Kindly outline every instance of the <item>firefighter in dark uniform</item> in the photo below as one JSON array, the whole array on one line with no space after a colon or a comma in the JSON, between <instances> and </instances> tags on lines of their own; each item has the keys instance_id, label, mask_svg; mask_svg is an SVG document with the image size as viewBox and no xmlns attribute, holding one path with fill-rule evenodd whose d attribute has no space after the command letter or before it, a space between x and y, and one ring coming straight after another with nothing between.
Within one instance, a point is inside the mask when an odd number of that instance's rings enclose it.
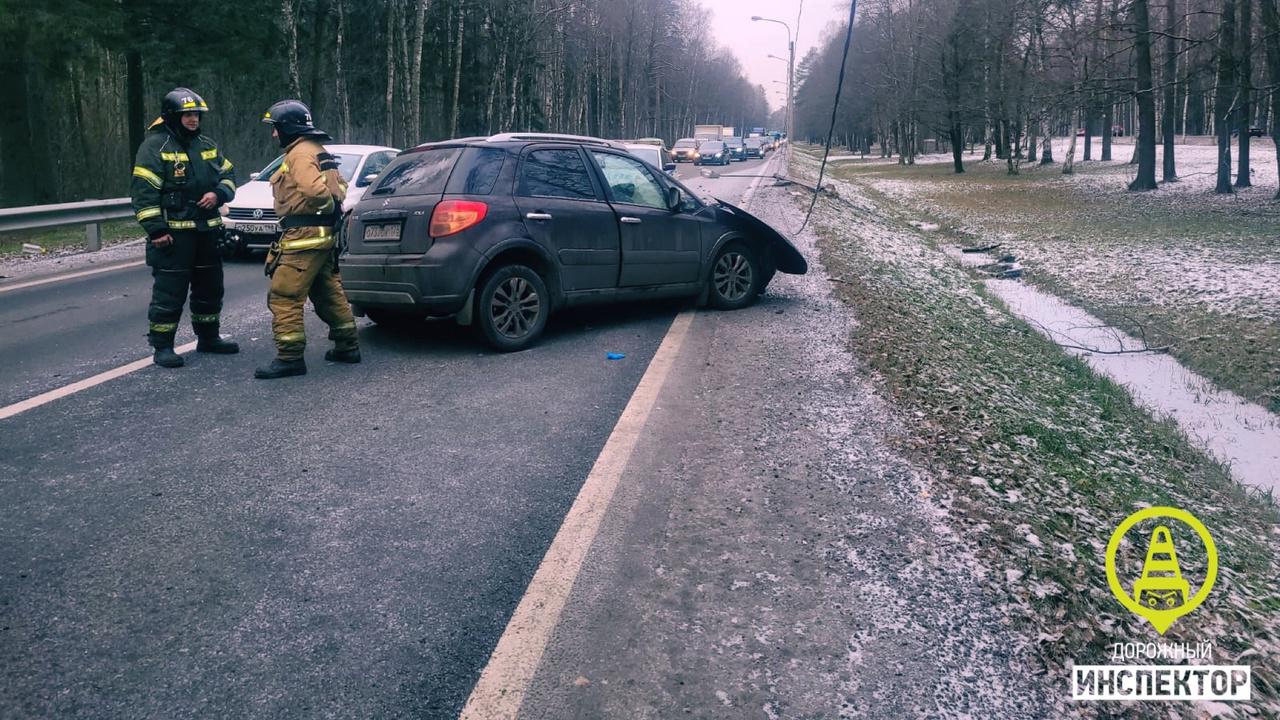
<instances>
[{"instance_id":1,"label":"firefighter in dark uniform","mask_svg":"<svg viewBox=\"0 0 1280 720\"><path fill-rule=\"evenodd\" d=\"M233 199L236 190L231 165L212 140L200 133L201 114L209 111L204 99L188 88L176 88L163 97L160 119L153 122L137 152L131 180L132 210L147 234L146 261L151 268L154 280L149 312L149 341L154 350L154 364L170 368L182 367L184 359L174 352L174 339L189 290L191 323L198 340L197 352L229 354L238 352L238 345L219 337L220 312L224 293L222 260L218 248L223 230L219 207Z\"/></svg>"},{"instance_id":2,"label":"firefighter in dark uniform","mask_svg":"<svg viewBox=\"0 0 1280 720\"><path fill-rule=\"evenodd\" d=\"M341 283L338 267L337 228L348 186L338 171L338 162L320 143L331 138L313 125L310 110L298 100L284 100L272 105L262 119L273 127L273 135L284 150L284 161L271 178L274 206L284 232L268 253L266 274L271 278L268 303L273 316L273 334L278 354L269 365L255 370L255 378L272 379L307 373L303 355L305 347L304 304L309 297L318 316L329 326L329 338L335 345L324 355L327 362L360 363L356 324Z\"/></svg>"}]
</instances>

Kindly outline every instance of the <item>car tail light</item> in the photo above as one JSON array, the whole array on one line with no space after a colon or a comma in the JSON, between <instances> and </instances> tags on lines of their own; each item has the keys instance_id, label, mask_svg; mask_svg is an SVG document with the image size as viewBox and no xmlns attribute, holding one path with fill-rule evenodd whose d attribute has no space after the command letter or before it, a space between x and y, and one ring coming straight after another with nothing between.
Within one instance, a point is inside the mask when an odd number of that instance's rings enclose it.
<instances>
[{"instance_id":1,"label":"car tail light","mask_svg":"<svg viewBox=\"0 0 1280 720\"><path fill-rule=\"evenodd\" d=\"M431 237L438 238L458 233L479 223L484 220L487 214L487 204L479 201L447 200L437 204L432 214L429 226L429 233Z\"/></svg>"}]
</instances>

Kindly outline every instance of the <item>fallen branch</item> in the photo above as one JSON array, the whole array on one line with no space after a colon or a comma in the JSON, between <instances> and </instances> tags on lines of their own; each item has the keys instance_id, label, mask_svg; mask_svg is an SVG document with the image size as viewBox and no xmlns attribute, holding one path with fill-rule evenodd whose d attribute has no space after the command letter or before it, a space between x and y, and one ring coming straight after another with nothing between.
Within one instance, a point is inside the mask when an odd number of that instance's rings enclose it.
<instances>
[{"instance_id":1,"label":"fallen branch","mask_svg":"<svg viewBox=\"0 0 1280 720\"><path fill-rule=\"evenodd\" d=\"M991 251L1001 247L1001 243L992 244L983 246L978 246L965 248L961 248L961 252L966 253L982 253Z\"/></svg>"}]
</instances>

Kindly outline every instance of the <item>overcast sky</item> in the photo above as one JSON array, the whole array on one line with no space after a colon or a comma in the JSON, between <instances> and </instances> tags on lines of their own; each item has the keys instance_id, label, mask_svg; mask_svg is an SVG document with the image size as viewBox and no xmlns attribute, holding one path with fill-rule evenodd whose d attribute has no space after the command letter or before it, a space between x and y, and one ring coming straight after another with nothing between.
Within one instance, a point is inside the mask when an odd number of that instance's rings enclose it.
<instances>
[{"instance_id":1,"label":"overcast sky","mask_svg":"<svg viewBox=\"0 0 1280 720\"><path fill-rule=\"evenodd\" d=\"M799 41L796 48L796 63L800 62L806 53L821 40L823 30L831 23L840 23L846 20L849 6L847 0L803 0L803 9L799 0L700 0L701 4L712 12L719 44L730 49L741 63L749 79L764 86L771 106L776 109L784 105L785 87L772 81L786 81L786 63L767 58L769 53L787 58L787 33L783 27L774 23L754 22L750 19L753 15L778 19L788 24L795 34L797 13L803 10L799 27Z\"/></svg>"}]
</instances>

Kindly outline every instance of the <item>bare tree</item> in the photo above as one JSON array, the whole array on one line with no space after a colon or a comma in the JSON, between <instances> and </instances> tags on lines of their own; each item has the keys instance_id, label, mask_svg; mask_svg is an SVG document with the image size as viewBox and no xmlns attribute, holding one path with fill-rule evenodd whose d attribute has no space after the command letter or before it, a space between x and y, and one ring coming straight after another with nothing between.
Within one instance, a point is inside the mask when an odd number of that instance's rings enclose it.
<instances>
[{"instance_id":1,"label":"bare tree","mask_svg":"<svg viewBox=\"0 0 1280 720\"><path fill-rule=\"evenodd\" d=\"M1177 0L1167 0L1162 78L1163 86L1163 101L1161 126L1163 151L1162 164L1162 178L1164 182L1177 181L1175 157L1177 66L1178 57L1176 32L1178 24L1177 9Z\"/></svg>"},{"instance_id":2,"label":"bare tree","mask_svg":"<svg viewBox=\"0 0 1280 720\"><path fill-rule=\"evenodd\" d=\"M1280 83L1280 13L1277 9L1276 0L1259 0L1264 31L1264 41L1266 57L1267 78L1272 87L1270 94L1270 129L1277 158L1277 164L1280 168L1280 93L1275 89ZM1276 199L1280 199L1280 190L1277 190Z\"/></svg>"},{"instance_id":3,"label":"bare tree","mask_svg":"<svg viewBox=\"0 0 1280 720\"><path fill-rule=\"evenodd\" d=\"M1233 192L1231 181L1231 125L1230 118L1235 106L1235 96L1238 86L1235 80L1234 44L1236 40L1236 9L1235 0L1222 0L1222 5L1218 46L1218 68L1215 98L1214 123L1217 135L1218 157L1216 193L1229 194Z\"/></svg>"},{"instance_id":4,"label":"bare tree","mask_svg":"<svg viewBox=\"0 0 1280 720\"><path fill-rule=\"evenodd\" d=\"M1237 116L1238 139L1239 147L1238 166L1235 187L1246 188L1251 186L1250 155L1250 132L1252 125L1251 81L1252 71L1252 0L1239 0L1239 34L1238 44L1239 54L1238 75Z\"/></svg>"},{"instance_id":5,"label":"bare tree","mask_svg":"<svg viewBox=\"0 0 1280 720\"><path fill-rule=\"evenodd\" d=\"M1139 131L1137 137L1138 174L1134 181L1129 184L1129 190L1152 190L1157 188L1155 177L1155 114L1148 0L1133 0L1132 9L1134 28L1137 77L1137 88L1136 97L1139 108Z\"/></svg>"}]
</instances>

